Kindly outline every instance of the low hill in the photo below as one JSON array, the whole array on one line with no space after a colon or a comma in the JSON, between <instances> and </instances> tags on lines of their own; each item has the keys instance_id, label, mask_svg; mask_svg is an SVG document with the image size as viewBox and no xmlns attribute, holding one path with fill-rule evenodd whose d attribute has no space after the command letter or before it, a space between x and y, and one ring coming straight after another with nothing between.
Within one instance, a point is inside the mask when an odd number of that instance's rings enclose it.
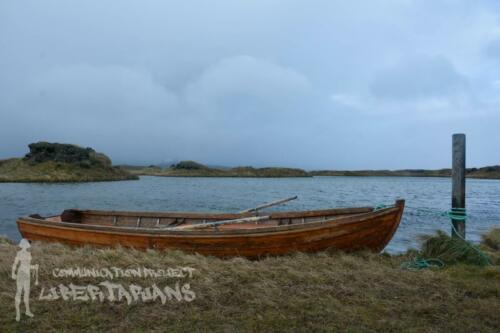
<instances>
[{"instance_id":1,"label":"low hill","mask_svg":"<svg viewBox=\"0 0 500 333\"><path fill-rule=\"evenodd\" d=\"M110 159L104 154L95 152L92 148L84 148L70 144L66 144L42 142L37 142L29 145L30 152L23 158L13 158L4 160L0 160L0 182L74 182L107 181L137 179L138 177L119 167L113 167Z\"/></svg>"},{"instance_id":2,"label":"low hill","mask_svg":"<svg viewBox=\"0 0 500 333\"><path fill-rule=\"evenodd\" d=\"M411 177L451 177L451 169L439 169L435 170L415 169L405 169L403 170L358 170L354 171L342 170L322 170L310 171L309 174L313 176L366 176ZM466 169L466 177L469 178L496 179L500 179L500 166L486 166L488 167L476 168L470 168Z\"/></svg>"},{"instance_id":3,"label":"low hill","mask_svg":"<svg viewBox=\"0 0 500 333\"><path fill-rule=\"evenodd\" d=\"M245 166L232 168L214 167L210 167L194 161L182 161L167 167L162 167L153 165L147 166L121 166L126 170L136 175L162 176L171 177L266 177L271 178L278 177L301 177L324 176L350 176L367 177L371 176L386 177L451 177L451 169L438 169L434 170L416 169L388 170L321 170L307 171L295 168L270 167L264 168L256 168L249 166ZM467 169L466 177L471 178L496 179L500 179L500 166L489 166L480 168L471 168Z\"/></svg>"},{"instance_id":4,"label":"low hill","mask_svg":"<svg viewBox=\"0 0 500 333\"><path fill-rule=\"evenodd\" d=\"M479 168L477 168L467 169L467 173L466 176L472 178L485 178L496 179L500 179L500 165L495 165L497 166L490 166Z\"/></svg>"},{"instance_id":5,"label":"low hill","mask_svg":"<svg viewBox=\"0 0 500 333\"><path fill-rule=\"evenodd\" d=\"M310 175L305 171L301 169L272 167L263 168L243 167L228 168L222 169L210 167L193 161L182 161L172 165L168 168L163 168L156 166L140 167L124 166L122 167L134 175L164 176L169 177L269 177L310 177Z\"/></svg>"}]
</instances>

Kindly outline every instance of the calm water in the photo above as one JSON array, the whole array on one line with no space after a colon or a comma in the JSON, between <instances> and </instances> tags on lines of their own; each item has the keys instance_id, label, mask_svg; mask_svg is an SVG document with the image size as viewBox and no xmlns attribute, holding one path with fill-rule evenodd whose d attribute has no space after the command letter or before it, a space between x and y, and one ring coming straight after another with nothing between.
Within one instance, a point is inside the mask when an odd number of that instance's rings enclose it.
<instances>
[{"instance_id":1,"label":"calm water","mask_svg":"<svg viewBox=\"0 0 500 333\"><path fill-rule=\"evenodd\" d=\"M269 179L239 178L188 178L142 177L139 181L107 182L75 184L0 184L0 232L15 240L21 239L15 221L17 217L34 213L45 215L55 215L67 208L157 211L175 210L180 211L208 211L233 212L271 201L291 196L298 195L298 199L274 210L304 210L335 207L375 205L382 203L387 204L393 203L395 198L405 198L407 206L402 223L392 241L386 249L390 252L398 252L417 245L417 235L431 233L438 228L449 232L449 220L438 215L450 207L451 179L445 178L367 177L325 177ZM467 238L477 242L481 234L495 225L500 227L500 180L469 180L467 182L467 207L470 217L467 223Z\"/></svg>"}]
</instances>

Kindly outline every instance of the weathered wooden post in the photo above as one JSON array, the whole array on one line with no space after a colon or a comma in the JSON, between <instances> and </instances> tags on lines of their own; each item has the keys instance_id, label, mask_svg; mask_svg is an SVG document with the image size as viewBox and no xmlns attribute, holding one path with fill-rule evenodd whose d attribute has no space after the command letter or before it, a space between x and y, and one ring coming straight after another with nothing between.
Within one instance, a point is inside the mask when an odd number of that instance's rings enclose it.
<instances>
[{"instance_id":1,"label":"weathered wooden post","mask_svg":"<svg viewBox=\"0 0 500 333\"><path fill-rule=\"evenodd\" d=\"M453 134L452 139L452 215L458 216L463 215L465 216L465 190L466 154L465 156L466 148L466 139L465 134ZM452 229L452 237L458 237L465 239L465 219L452 219L453 228Z\"/></svg>"}]
</instances>

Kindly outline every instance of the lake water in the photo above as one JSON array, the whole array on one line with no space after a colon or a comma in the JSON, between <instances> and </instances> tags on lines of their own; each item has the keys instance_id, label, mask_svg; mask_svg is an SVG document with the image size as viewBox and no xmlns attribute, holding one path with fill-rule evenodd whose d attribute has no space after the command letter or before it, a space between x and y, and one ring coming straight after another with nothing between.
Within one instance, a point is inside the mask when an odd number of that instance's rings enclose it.
<instances>
[{"instance_id":1,"label":"lake water","mask_svg":"<svg viewBox=\"0 0 500 333\"><path fill-rule=\"evenodd\" d=\"M370 206L393 203L396 198L406 198L406 206L402 223L386 250L392 253L399 252L418 245L418 235L433 233L437 228L449 232L450 226L449 220L439 214L450 207L451 180L446 178L376 177L324 177L302 178L194 178L142 177L137 181L57 184L32 184L0 183L0 233L18 241L20 237L15 221L17 217L35 213L42 215L56 215L68 208L141 211L193 211L234 212L286 197L298 195L298 199L270 210L305 210L336 207ZM493 226L500 226L500 180L485 180L467 179L467 209L469 217L467 224L467 238L476 242L480 240L480 234L486 232Z\"/></svg>"}]
</instances>

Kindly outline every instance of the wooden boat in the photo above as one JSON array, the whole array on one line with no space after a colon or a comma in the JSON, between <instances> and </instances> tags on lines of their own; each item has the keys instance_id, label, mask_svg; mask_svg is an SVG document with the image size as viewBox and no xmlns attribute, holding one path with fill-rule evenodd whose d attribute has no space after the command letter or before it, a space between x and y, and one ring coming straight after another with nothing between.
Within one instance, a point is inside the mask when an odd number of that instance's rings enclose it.
<instances>
[{"instance_id":1,"label":"wooden boat","mask_svg":"<svg viewBox=\"0 0 500 333\"><path fill-rule=\"evenodd\" d=\"M44 218L38 215L18 218L17 223L21 234L25 239L64 243L72 245L121 246L143 249L175 249L187 252L221 257L240 256L255 258L268 255L280 255L296 251L313 252L333 248L350 251L366 248L377 252L382 250L391 239L400 222L404 207L404 200L397 200L393 205L381 208L366 207L287 212L274 212L264 217L253 217L257 214L253 212L230 214L167 212L163 213L83 210L65 210L61 215ZM201 228L205 223L207 227Z\"/></svg>"}]
</instances>

